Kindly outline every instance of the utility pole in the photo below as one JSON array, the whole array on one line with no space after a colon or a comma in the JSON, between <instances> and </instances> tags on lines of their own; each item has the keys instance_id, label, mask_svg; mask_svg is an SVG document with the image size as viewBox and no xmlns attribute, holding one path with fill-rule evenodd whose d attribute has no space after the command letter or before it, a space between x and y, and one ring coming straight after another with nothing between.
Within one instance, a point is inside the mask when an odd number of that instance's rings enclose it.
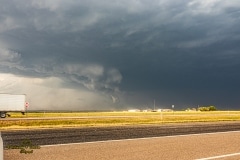
<instances>
[{"instance_id":1,"label":"utility pole","mask_svg":"<svg viewBox=\"0 0 240 160\"><path fill-rule=\"evenodd\" d=\"M172 105L172 106L173 116L174 114L174 105Z\"/></svg>"},{"instance_id":2,"label":"utility pole","mask_svg":"<svg viewBox=\"0 0 240 160\"><path fill-rule=\"evenodd\" d=\"M154 100L154 112L155 110L155 98Z\"/></svg>"}]
</instances>

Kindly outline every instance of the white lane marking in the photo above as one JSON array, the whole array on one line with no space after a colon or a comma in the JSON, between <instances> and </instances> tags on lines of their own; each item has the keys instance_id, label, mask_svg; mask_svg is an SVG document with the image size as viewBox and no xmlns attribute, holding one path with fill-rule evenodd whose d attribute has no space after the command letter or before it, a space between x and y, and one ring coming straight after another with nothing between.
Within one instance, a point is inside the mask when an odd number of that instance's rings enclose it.
<instances>
[{"instance_id":1,"label":"white lane marking","mask_svg":"<svg viewBox=\"0 0 240 160\"><path fill-rule=\"evenodd\" d=\"M113 140L99 141L87 142L71 143L61 144L45 145L40 146L42 147L46 147L63 146L73 145L84 144L101 143L115 142L128 141L142 140L155 139L166 138L183 137L193 136L206 135L224 134L231 133L240 133L240 131L228 131L224 132L220 132L204 133L194 134L178 135L168 136L152 137L141 138L125 139Z\"/></svg>"},{"instance_id":2,"label":"white lane marking","mask_svg":"<svg viewBox=\"0 0 240 160\"><path fill-rule=\"evenodd\" d=\"M229 154L217 156L204 158L196 159L197 160L210 160L222 158L230 157L240 155L240 153L231 153L233 154Z\"/></svg>"}]
</instances>

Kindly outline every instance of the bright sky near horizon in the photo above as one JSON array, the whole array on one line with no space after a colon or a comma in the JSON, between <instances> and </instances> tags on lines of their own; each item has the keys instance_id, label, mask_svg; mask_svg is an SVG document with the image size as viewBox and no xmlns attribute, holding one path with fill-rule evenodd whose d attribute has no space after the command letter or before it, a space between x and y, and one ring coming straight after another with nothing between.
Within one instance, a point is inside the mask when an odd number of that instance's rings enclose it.
<instances>
[{"instance_id":1,"label":"bright sky near horizon","mask_svg":"<svg viewBox=\"0 0 240 160\"><path fill-rule=\"evenodd\" d=\"M170 108L173 104L176 110L201 105L214 105L218 108L227 109L238 109L240 100L239 86L240 80L240 4L238 0L227 1L223 0L118 0L23 0L0 0L1 4L0 9L0 93L27 94L31 109L43 109L96 110L138 108L152 108L154 99L158 108Z\"/></svg>"}]
</instances>

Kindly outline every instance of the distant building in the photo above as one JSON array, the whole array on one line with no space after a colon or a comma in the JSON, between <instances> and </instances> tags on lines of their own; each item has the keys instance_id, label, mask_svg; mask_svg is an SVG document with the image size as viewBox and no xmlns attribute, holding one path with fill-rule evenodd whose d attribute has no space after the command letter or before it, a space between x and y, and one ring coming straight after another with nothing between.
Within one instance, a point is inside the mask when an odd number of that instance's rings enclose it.
<instances>
[{"instance_id":1,"label":"distant building","mask_svg":"<svg viewBox=\"0 0 240 160\"><path fill-rule=\"evenodd\" d=\"M173 112L173 109L162 109L162 112Z\"/></svg>"},{"instance_id":2,"label":"distant building","mask_svg":"<svg viewBox=\"0 0 240 160\"><path fill-rule=\"evenodd\" d=\"M174 110L170 109L157 109L156 112L172 112Z\"/></svg>"},{"instance_id":3,"label":"distant building","mask_svg":"<svg viewBox=\"0 0 240 160\"><path fill-rule=\"evenodd\" d=\"M192 108L190 109L189 107L188 109L184 110L189 112L193 111L197 111L197 109L196 108Z\"/></svg>"},{"instance_id":4,"label":"distant building","mask_svg":"<svg viewBox=\"0 0 240 160\"><path fill-rule=\"evenodd\" d=\"M140 112L140 110L138 109L132 109L128 110L128 112Z\"/></svg>"}]
</instances>

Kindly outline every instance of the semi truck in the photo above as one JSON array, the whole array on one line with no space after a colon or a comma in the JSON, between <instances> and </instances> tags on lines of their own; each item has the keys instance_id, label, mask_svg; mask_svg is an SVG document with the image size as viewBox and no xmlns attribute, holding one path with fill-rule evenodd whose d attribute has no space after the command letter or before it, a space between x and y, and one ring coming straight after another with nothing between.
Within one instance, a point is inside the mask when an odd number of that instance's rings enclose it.
<instances>
[{"instance_id":1,"label":"semi truck","mask_svg":"<svg viewBox=\"0 0 240 160\"><path fill-rule=\"evenodd\" d=\"M11 116L7 113L10 112L21 112L23 114L25 113L26 107L26 95L24 94L10 94L0 93L0 116L1 118L5 118L7 115Z\"/></svg>"}]
</instances>

